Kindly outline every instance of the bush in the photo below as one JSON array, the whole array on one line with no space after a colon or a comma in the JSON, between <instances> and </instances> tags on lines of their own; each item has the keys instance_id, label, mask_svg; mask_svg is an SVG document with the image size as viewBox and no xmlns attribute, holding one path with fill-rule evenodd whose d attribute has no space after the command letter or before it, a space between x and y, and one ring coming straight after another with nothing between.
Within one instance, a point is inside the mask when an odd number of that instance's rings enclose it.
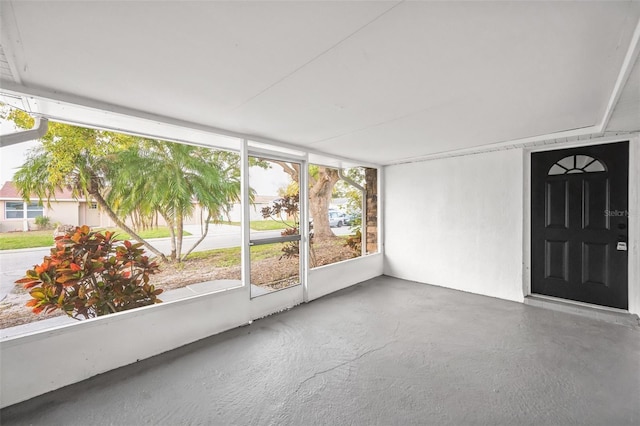
<instances>
[{"instance_id":1,"label":"bush","mask_svg":"<svg viewBox=\"0 0 640 426\"><path fill-rule=\"evenodd\" d=\"M362 253L362 235L360 229L357 229L354 234L350 235L347 239L345 246L351 248L354 253L359 257Z\"/></svg>"},{"instance_id":2,"label":"bush","mask_svg":"<svg viewBox=\"0 0 640 426\"><path fill-rule=\"evenodd\" d=\"M285 237L299 234L300 227L299 218L299 194L287 195L274 201L272 206L267 206L262 208L261 213L264 219L272 218L271 219L284 224L285 228L281 232L281 236ZM286 258L294 258L299 257L300 245L300 241L291 241L282 245L282 254L279 259ZM309 235L311 247L310 256L310 263L312 267L316 266L315 254L313 248L313 234ZM293 219L293 222L282 220L281 216L284 212L287 218Z\"/></svg>"},{"instance_id":3,"label":"bush","mask_svg":"<svg viewBox=\"0 0 640 426\"><path fill-rule=\"evenodd\" d=\"M50 222L50 218L46 216L37 216L35 219L35 223L38 227L40 229L49 229L51 224Z\"/></svg>"},{"instance_id":4,"label":"bush","mask_svg":"<svg viewBox=\"0 0 640 426\"><path fill-rule=\"evenodd\" d=\"M158 264L150 261L141 248L142 243L132 244L129 240L119 243L113 232L90 232L89 226L82 226L55 238L55 248L51 249L51 255L45 256L42 264L26 272L26 276L16 282L30 290L31 299L26 304L34 313L51 312L60 309L73 318L89 318L109 314L161 302L157 297L162 291L149 284L149 277L158 271Z\"/></svg>"}]
</instances>

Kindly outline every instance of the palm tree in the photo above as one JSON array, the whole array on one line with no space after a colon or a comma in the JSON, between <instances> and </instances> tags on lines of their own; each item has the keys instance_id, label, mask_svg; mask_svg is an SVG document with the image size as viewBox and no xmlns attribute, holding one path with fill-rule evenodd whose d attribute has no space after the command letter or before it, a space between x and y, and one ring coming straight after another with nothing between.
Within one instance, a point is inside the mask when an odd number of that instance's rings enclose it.
<instances>
[{"instance_id":1,"label":"palm tree","mask_svg":"<svg viewBox=\"0 0 640 426\"><path fill-rule=\"evenodd\" d=\"M129 215L136 209L148 214L159 213L168 224L171 236L171 259L181 261L207 236L209 222L218 222L236 201L240 201L240 173L236 154L199 147L156 140L140 139L138 143L119 153L109 176L111 188L107 199L121 215ZM200 205L205 213L203 217L204 225L203 235L186 254L182 256L183 247L184 219L194 214L196 204Z\"/></svg>"},{"instance_id":2,"label":"palm tree","mask_svg":"<svg viewBox=\"0 0 640 426\"><path fill-rule=\"evenodd\" d=\"M105 200L108 184L106 176L112 172L112 162L119 152L134 143L135 139L129 136L99 130L83 128L60 123L50 123L49 130L41 140L41 145L30 151L24 164L14 175L14 181L22 197L27 201L33 193L43 202L50 203L51 198L55 198L56 190L66 188L70 190L74 198L84 197L89 200L93 199L118 227L130 234L132 238L142 242L150 251L163 260L167 259L162 253L142 238L119 217ZM25 112L15 111L9 116L19 127L28 128L32 126L31 119Z\"/></svg>"}]
</instances>

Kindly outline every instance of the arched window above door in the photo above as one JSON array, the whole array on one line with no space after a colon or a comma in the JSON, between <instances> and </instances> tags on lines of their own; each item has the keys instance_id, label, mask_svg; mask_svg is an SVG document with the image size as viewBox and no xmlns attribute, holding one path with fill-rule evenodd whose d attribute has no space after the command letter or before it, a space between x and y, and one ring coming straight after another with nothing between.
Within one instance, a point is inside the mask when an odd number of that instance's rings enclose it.
<instances>
[{"instance_id":1,"label":"arched window above door","mask_svg":"<svg viewBox=\"0 0 640 426\"><path fill-rule=\"evenodd\" d=\"M585 155L572 155L565 157L555 163L549 170L548 175L556 175L569 174L582 173L601 172L606 171L604 164L600 161L592 157Z\"/></svg>"}]
</instances>

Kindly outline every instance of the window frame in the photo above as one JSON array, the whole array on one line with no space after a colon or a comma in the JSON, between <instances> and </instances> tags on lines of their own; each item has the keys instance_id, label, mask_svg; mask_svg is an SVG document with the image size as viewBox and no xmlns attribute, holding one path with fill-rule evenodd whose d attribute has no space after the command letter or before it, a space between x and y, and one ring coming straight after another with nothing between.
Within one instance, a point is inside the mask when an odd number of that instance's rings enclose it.
<instances>
[{"instance_id":1,"label":"window frame","mask_svg":"<svg viewBox=\"0 0 640 426\"><path fill-rule=\"evenodd\" d=\"M36 202L17 201L5 200L4 203L4 220L15 220L34 219L37 217L44 215L44 207L42 203ZM11 204L15 205L19 205L22 207L19 209L10 209L9 206ZM21 215L18 217L7 217L10 212L16 213ZM35 213L35 217L31 215Z\"/></svg>"},{"instance_id":2,"label":"window frame","mask_svg":"<svg viewBox=\"0 0 640 426\"><path fill-rule=\"evenodd\" d=\"M22 220L24 217L24 202L16 201L4 201L4 220ZM21 215L17 217L9 217L8 214L9 212ZM13 207L9 208L9 204L20 205L20 210Z\"/></svg>"}]
</instances>

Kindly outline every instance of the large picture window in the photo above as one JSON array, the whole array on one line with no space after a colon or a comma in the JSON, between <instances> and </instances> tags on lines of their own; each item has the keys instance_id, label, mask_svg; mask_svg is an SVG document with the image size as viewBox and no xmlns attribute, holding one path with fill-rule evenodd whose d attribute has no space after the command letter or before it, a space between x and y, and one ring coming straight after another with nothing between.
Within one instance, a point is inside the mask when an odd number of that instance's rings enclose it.
<instances>
[{"instance_id":1,"label":"large picture window","mask_svg":"<svg viewBox=\"0 0 640 426\"><path fill-rule=\"evenodd\" d=\"M309 209L311 217L310 224L313 236L310 252L310 266L313 268L330 264L377 252L377 168L358 167L339 169L313 164L309 168Z\"/></svg>"},{"instance_id":2,"label":"large picture window","mask_svg":"<svg viewBox=\"0 0 640 426\"><path fill-rule=\"evenodd\" d=\"M26 211L26 218L35 218L43 215L43 206L36 202L25 203L27 202L6 201L5 204L5 219L25 219L25 209Z\"/></svg>"},{"instance_id":3,"label":"large picture window","mask_svg":"<svg viewBox=\"0 0 640 426\"><path fill-rule=\"evenodd\" d=\"M1 201L5 209L4 220L12 223L6 228L15 231L22 229L29 232L12 232L11 236L26 248L53 247L52 231L33 223L35 218L46 214L82 237L75 249L87 255L74 263L78 282L85 290L85 305L72 311L67 322L104 315L154 303L166 302L241 286L241 246L240 157L237 152L85 128L56 123L49 127L64 135L82 132L91 141L99 140L105 150L97 150L95 154L82 147L67 148L64 137L51 139L61 147L60 152L74 159L78 158L76 167L89 167L103 160L109 162L108 179L100 173L98 186L105 201L104 207L94 200L74 199L67 188L73 186L83 194L85 182L68 173L64 182L69 187L55 193L58 197L46 211L34 194L30 203L19 199ZM60 309L49 310L37 309L33 288L18 284L10 287L0 311L0 329L13 329L3 332L3 336L13 336L62 324L66 312ZM160 267L146 267L144 262L119 264L114 253L98 247L107 238L117 240L113 247L128 247L123 241L131 241L130 248L142 239L146 244L130 250L140 250ZM35 252L31 257L25 255L12 260L11 269L2 275L3 283L11 284L24 277L27 271L46 261L44 252ZM128 286L127 291L145 292L145 298L129 299L110 297L108 292L90 294L94 280L104 287L111 284L117 273L118 286ZM39 149L24 154L29 159L47 159L54 153L45 151L44 143L40 142ZM59 290L51 286L57 301L75 297L71 286ZM107 269L92 272L92 265L112 258L117 261ZM58 249L56 262L61 263L72 254ZM56 280L65 274L65 268L57 268ZM148 272L148 283L153 289L145 290L146 281L141 276ZM107 304L93 303L104 295ZM34 160L35 165L47 162ZM114 140L127 142L119 145Z\"/></svg>"}]
</instances>

